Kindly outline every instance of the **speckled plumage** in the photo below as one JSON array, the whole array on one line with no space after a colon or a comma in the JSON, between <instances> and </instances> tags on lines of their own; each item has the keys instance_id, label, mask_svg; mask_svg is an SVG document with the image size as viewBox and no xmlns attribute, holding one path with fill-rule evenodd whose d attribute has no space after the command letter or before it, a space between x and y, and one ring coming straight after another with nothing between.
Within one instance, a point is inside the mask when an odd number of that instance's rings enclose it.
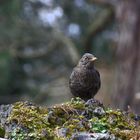
<instances>
[{"instance_id":1,"label":"speckled plumage","mask_svg":"<svg viewBox=\"0 0 140 140\"><path fill-rule=\"evenodd\" d=\"M100 76L99 72L95 69L94 65L94 61L96 58L94 55L87 53L83 55L78 64L73 70L70 77L69 84L69 85L71 92L75 97L79 97L85 100L85 101L89 99L93 98L99 89L101 84L100 80Z\"/></svg>"}]
</instances>

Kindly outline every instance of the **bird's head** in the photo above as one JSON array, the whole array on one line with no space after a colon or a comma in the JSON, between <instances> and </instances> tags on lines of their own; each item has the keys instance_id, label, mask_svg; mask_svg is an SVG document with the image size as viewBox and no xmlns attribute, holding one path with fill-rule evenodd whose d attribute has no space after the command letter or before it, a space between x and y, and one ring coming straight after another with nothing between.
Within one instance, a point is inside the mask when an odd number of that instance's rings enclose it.
<instances>
[{"instance_id":1,"label":"bird's head","mask_svg":"<svg viewBox=\"0 0 140 140\"><path fill-rule=\"evenodd\" d=\"M94 67L94 62L97 58L93 55L89 53L85 53L79 61L78 65L84 67L90 68Z\"/></svg>"}]
</instances>

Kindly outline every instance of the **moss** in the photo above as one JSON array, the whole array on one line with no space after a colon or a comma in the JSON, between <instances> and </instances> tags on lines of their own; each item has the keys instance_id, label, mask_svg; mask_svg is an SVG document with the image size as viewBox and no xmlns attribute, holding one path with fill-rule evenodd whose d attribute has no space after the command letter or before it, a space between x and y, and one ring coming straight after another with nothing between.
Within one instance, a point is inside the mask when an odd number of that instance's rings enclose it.
<instances>
[{"instance_id":1,"label":"moss","mask_svg":"<svg viewBox=\"0 0 140 140\"><path fill-rule=\"evenodd\" d=\"M54 140L65 140L70 138L74 133L79 132L95 132L104 133L108 132L115 135L115 136L126 140L134 137L140 130L139 125L139 121L136 122L131 116L134 116L120 110L111 110L113 109L103 107L99 102L94 101L90 101L86 103L82 100L79 98L75 98L77 99L73 99L69 102L51 107L50 108L44 107L39 107L29 103L25 102L18 102L14 104L13 103L13 108L11 113L7 121L8 125L11 125L11 131L7 132L6 133L6 137L11 139L18 140L24 140L28 139L32 140L43 140L47 139ZM97 111L99 110L100 112ZM129 136L128 134L129 131Z\"/></svg>"},{"instance_id":2,"label":"moss","mask_svg":"<svg viewBox=\"0 0 140 140\"><path fill-rule=\"evenodd\" d=\"M92 130L95 132L99 132L103 133L108 132L115 134L115 136L124 139L122 140L126 139L129 139L128 134L125 132L128 132L130 129L133 134L135 129L136 131L137 125L136 127L136 122L123 112L120 110L114 110L107 108L106 113L104 116L100 118L94 117L90 120L92 124ZM131 134L130 136L132 136Z\"/></svg>"},{"instance_id":3,"label":"moss","mask_svg":"<svg viewBox=\"0 0 140 140\"><path fill-rule=\"evenodd\" d=\"M13 122L15 125L15 126L9 136L11 137L9 138L13 138L21 140L26 138L35 139L51 138L54 136L50 134L52 133L51 132L50 125L47 120L46 118L48 114L48 109L43 108L34 106L27 103L22 102L18 102L14 104L13 109L10 116L9 115L8 122L12 124Z\"/></svg>"},{"instance_id":4,"label":"moss","mask_svg":"<svg viewBox=\"0 0 140 140\"><path fill-rule=\"evenodd\" d=\"M0 127L0 137L2 137L3 138L5 134L5 132L4 128Z\"/></svg>"}]
</instances>

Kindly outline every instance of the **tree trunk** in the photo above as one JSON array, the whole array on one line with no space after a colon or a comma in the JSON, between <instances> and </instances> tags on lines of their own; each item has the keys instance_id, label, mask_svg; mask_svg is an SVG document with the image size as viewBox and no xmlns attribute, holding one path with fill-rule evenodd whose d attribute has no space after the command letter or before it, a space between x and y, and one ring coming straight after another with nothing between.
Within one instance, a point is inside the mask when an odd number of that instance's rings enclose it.
<instances>
[{"instance_id":1,"label":"tree trunk","mask_svg":"<svg viewBox=\"0 0 140 140\"><path fill-rule=\"evenodd\" d=\"M125 1L121 1L116 10L120 28L120 37L118 45L117 56L118 63L117 72L117 88L116 86L117 91L115 95L114 102L116 105L118 107L126 110L129 104L129 106L135 111L140 113L140 108L139 110L140 102L140 98L139 94L140 96L140 1L138 0L127 0Z\"/></svg>"}]
</instances>

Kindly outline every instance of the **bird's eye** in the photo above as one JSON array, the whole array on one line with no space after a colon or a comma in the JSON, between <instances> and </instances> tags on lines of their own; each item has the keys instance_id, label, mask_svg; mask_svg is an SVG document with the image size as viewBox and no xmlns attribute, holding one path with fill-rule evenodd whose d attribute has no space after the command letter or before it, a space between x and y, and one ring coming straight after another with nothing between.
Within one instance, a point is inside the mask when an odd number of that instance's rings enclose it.
<instances>
[{"instance_id":1,"label":"bird's eye","mask_svg":"<svg viewBox=\"0 0 140 140\"><path fill-rule=\"evenodd\" d=\"M81 60L81 62L86 62L90 59L87 57L83 57Z\"/></svg>"}]
</instances>

